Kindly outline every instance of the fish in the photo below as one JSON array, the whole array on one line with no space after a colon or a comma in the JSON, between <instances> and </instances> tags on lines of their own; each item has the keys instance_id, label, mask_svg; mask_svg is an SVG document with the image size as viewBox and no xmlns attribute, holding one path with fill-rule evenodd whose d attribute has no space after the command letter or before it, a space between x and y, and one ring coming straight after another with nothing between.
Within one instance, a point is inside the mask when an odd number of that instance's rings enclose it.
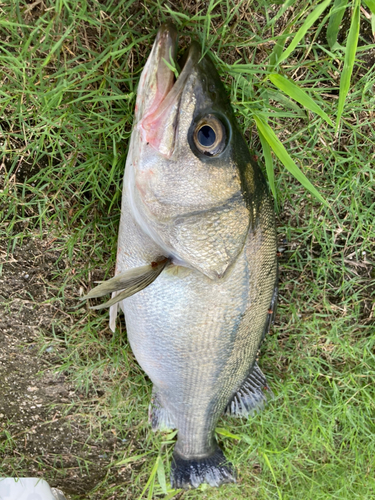
<instances>
[{"instance_id":1,"label":"fish","mask_svg":"<svg viewBox=\"0 0 375 500\"><path fill-rule=\"evenodd\" d=\"M237 481L235 468L226 458L215 438L216 423L223 414L246 417L262 409L272 393L258 364L259 349L275 315L278 271L274 207L263 173L251 155L222 82L210 54L203 54L198 42L192 41L181 58L177 60L178 32L173 24L167 23L160 27L138 85L134 121L124 175L115 277L101 284L83 298L88 299L113 293L109 301L93 308L110 307L110 327L114 332L117 315L121 309L125 316L128 341L139 364L153 383L149 420L153 430L177 429L177 438L172 457L170 479L172 488L195 488L204 483L214 486Z\"/></svg>"}]
</instances>

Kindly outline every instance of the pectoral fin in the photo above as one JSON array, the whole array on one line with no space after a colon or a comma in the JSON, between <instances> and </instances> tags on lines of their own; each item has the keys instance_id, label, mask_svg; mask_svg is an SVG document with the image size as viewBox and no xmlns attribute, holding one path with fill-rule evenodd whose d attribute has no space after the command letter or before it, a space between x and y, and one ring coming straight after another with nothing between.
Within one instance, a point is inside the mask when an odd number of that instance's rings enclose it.
<instances>
[{"instance_id":1,"label":"pectoral fin","mask_svg":"<svg viewBox=\"0 0 375 500\"><path fill-rule=\"evenodd\" d=\"M170 261L168 258L164 258L157 262L152 262L151 264L131 269L119 274L113 278L102 283L93 289L86 295L80 298L83 300L100 297L113 292L121 292L105 303L90 308L95 310L109 307L136 293L150 285L159 275Z\"/></svg>"}]
</instances>

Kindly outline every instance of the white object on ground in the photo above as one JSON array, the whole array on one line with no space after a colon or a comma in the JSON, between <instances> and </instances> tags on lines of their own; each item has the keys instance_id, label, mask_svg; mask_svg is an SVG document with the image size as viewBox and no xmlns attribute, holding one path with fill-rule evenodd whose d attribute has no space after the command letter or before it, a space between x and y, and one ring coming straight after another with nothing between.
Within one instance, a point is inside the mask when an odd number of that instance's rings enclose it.
<instances>
[{"instance_id":1,"label":"white object on ground","mask_svg":"<svg viewBox=\"0 0 375 500\"><path fill-rule=\"evenodd\" d=\"M0 478L0 500L66 500L66 498L61 491L55 488L51 488L45 480L38 478Z\"/></svg>"}]
</instances>

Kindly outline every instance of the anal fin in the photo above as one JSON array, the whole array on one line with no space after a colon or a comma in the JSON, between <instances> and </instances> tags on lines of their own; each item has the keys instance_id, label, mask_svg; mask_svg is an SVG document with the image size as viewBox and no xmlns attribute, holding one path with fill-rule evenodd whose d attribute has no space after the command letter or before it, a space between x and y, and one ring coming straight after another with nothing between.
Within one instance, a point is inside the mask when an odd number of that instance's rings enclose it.
<instances>
[{"instance_id":1,"label":"anal fin","mask_svg":"<svg viewBox=\"0 0 375 500\"><path fill-rule=\"evenodd\" d=\"M152 399L149 408L149 422L151 425L153 431L159 430L163 431L164 430L175 429L176 425L174 421L173 416L168 409L163 406L157 393L154 389L153 392Z\"/></svg>"},{"instance_id":2,"label":"anal fin","mask_svg":"<svg viewBox=\"0 0 375 500\"><path fill-rule=\"evenodd\" d=\"M228 404L224 412L236 416L246 416L251 415L262 410L268 399L273 399L273 394L268 386L266 378L256 362L249 374L244 381L239 389Z\"/></svg>"}]
</instances>

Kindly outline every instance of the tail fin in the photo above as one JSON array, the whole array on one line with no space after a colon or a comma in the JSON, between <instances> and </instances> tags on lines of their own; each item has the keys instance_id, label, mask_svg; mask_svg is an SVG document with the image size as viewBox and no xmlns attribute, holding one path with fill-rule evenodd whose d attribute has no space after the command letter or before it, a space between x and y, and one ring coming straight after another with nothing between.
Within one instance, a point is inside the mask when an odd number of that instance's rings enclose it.
<instances>
[{"instance_id":1,"label":"tail fin","mask_svg":"<svg viewBox=\"0 0 375 500\"><path fill-rule=\"evenodd\" d=\"M206 457L194 458L190 459L182 458L175 450L173 454L170 480L173 489L182 488L187 489L196 488L202 483L207 483L212 486L219 486L226 483L236 482L236 476L232 464L227 461L221 449L217 446L213 454Z\"/></svg>"}]
</instances>

